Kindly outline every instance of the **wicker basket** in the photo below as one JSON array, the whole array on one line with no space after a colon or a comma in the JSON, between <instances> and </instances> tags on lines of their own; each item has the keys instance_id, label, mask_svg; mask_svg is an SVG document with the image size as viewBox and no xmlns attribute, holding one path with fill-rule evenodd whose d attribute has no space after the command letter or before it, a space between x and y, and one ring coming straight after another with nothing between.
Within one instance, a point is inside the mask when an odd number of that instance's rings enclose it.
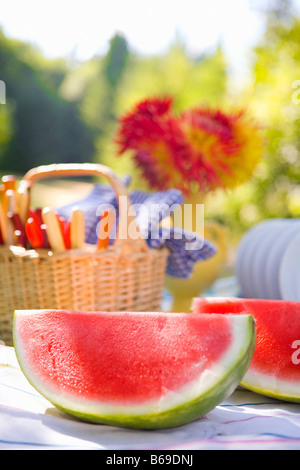
<instances>
[{"instance_id":1,"label":"wicker basket","mask_svg":"<svg viewBox=\"0 0 300 470\"><path fill-rule=\"evenodd\" d=\"M0 340L9 345L13 344L12 329L13 313L15 309L50 309L122 311L140 311L159 310L161 304L165 270L168 254L166 249L150 249L140 234L134 240L128 237L128 227L135 223L135 218L131 216L129 210L121 211L120 195L127 198L127 210L130 204L126 188L111 169L99 164L58 164L38 167L29 171L22 180L20 188L28 188L30 193L34 182L42 178L87 175L102 175L108 180L114 189L119 202L119 215L118 232L113 245L102 251L97 251L95 246L87 245L82 249L75 249L53 252L46 249L29 250L16 246L0 246ZM137 227L135 233L139 234Z\"/></svg>"}]
</instances>

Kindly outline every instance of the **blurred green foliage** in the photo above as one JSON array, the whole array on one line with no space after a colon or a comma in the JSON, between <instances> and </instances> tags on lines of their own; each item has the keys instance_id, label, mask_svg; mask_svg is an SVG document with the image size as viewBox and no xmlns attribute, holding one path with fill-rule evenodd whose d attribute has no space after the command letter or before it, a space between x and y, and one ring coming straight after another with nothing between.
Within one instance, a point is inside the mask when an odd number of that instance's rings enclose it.
<instances>
[{"instance_id":1,"label":"blurred green foliage","mask_svg":"<svg viewBox=\"0 0 300 470\"><path fill-rule=\"evenodd\" d=\"M1 79L6 83L6 104L1 105L1 117L0 160L1 170L17 171L22 173L34 166L53 162L84 161L90 158L94 150L89 128L80 118L76 103L65 100L59 93L59 87L67 74L68 70L63 60L48 62L32 47L19 41L9 40L0 32L0 69Z\"/></svg>"},{"instance_id":2,"label":"blurred green foliage","mask_svg":"<svg viewBox=\"0 0 300 470\"><path fill-rule=\"evenodd\" d=\"M243 231L252 225L268 217L284 217L291 218L300 216L300 80L300 24L300 20L290 16L284 22L279 22L277 17L270 16L266 32L259 45L255 48L253 64L248 84L244 86L240 98L241 102L245 103L252 114L256 116L263 128L266 141L266 150L261 163L250 181L227 196L224 202L224 211L231 224Z\"/></svg>"},{"instance_id":3,"label":"blurred green foliage","mask_svg":"<svg viewBox=\"0 0 300 470\"><path fill-rule=\"evenodd\" d=\"M226 58L221 45L201 56L191 56L180 39L176 40L164 54L152 56L142 56L129 49L126 39L120 33L111 38L106 56L96 56L84 63L71 63L66 59L48 60L32 46L7 38L0 31L0 79L6 83L6 105L0 105L0 171L23 173L33 166L55 162L68 162L99 161L116 169L120 175L131 173L133 187L146 187L129 157L117 158L113 140L118 118L140 100L153 95L172 95L175 99L175 107L177 111L193 106L206 104L225 108L232 105L241 105L247 107L250 113L262 123L267 145L264 158L250 181L236 189L226 193L217 191L209 195L206 201L206 214L227 224L237 238L252 225L267 217L299 217L300 210L300 81L300 20L291 15L285 15L281 21L274 9L268 16L266 32L252 52L252 63L246 80L237 87L231 79Z\"/></svg>"}]
</instances>

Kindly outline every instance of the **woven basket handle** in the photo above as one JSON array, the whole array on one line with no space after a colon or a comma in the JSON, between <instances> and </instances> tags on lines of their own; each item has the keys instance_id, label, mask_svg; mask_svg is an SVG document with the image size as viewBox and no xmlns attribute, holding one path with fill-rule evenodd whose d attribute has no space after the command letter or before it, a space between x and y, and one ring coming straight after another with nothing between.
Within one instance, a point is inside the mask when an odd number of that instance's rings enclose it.
<instances>
[{"instance_id":1,"label":"woven basket handle","mask_svg":"<svg viewBox=\"0 0 300 470\"><path fill-rule=\"evenodd\" d=\"M118 231L115 243L123 248L127 248L131 251L136 251L139 249L148 250L148 247L141 235L135 220L135 215L130 207L131 205L128 195L127 189L123 183L113 170L106 166L101 164L85 163L73 164L64 163L58 164L43 165L32 169L27 172L20 183L20 192L26 188L30 189L37 180L48 178L57 178L69 176L86 176L97 175L105 177L114 189L117 197L119 208L119 218ZM129 235L134 234L134 239Z\"/></svg>"}]
</instances>

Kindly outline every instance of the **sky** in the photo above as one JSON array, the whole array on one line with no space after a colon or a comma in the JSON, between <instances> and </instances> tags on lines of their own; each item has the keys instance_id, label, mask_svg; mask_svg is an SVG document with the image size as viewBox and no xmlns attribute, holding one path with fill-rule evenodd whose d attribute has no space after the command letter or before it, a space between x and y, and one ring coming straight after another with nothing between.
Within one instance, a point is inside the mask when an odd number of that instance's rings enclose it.
<instances>
[{"instance_id":1,"label":"sky","mask_svg":"<svg viewBox=\"0 0 300 470\"><path fill-rule=\"evenodd\" d=\"M0 25L7 36L27 41L37 45L47 57L51 58L72 55L78 60L87 60L96 54L104 54L108 48L109 40L116 32L124 34L132 50L145 54L155 54L164 52L176 37L180 37L191 54L199 55L212 49L221 41L229 59L236 64L243 64L248 50L256 44L264 29L264 18L250 6L251 0L154 0L148 1L134 0L8 0L0 2Z\"/></svg>"},{"instance_id":2,"label":"sky","mask_svg":"<svg viewBox=\"0 0 300 470\"><path fill-rule=\"evenodd\" d=\"M220 39L224 40L226 48L233 50L238 49L241 44L250 44L259 34L261 26L257 13L249 10L248 0L177 0L153 0L149 1L135 0L50 0L9 0L2 3L0 7L0 23L6 35L36 43L49 57L64 56L77 48L78 59L86 60L96 53L105 51L110 37L117 31L124 33L132 47L139 52L149 54L163 51L174 38L179 33L186 41L188 47L197 53L216 44Z\"/></svg>"}]
</instances>

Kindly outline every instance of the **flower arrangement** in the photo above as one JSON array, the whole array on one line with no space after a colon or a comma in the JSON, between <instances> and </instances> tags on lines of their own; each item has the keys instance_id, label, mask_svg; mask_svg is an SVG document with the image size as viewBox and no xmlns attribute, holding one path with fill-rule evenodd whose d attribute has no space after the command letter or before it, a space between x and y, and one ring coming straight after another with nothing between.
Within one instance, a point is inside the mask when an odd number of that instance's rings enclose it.
<instances>
[{"instance_id":1,"label":"flower arrangement","mask_svg":"<svg viewBox=\"0 0 300 470\"><path fill-rule=\"evenodd\" d=\"M197 192L206 193L217 188L232 188L246 181L251 176L262 156L263 143L259 127L247 114L243 109L229 113L213 109L201 107L196 107L186 110L176 117L172 111L173 101L171 97L146 99L136 104L133 109L120 118L119 125L115 139L118 147L118 154L123 155L126 151L131 151L136 165L142 172L151 189L164 190L175 187L183 192L187 196Z\"/></svg>"}]
</instances>

